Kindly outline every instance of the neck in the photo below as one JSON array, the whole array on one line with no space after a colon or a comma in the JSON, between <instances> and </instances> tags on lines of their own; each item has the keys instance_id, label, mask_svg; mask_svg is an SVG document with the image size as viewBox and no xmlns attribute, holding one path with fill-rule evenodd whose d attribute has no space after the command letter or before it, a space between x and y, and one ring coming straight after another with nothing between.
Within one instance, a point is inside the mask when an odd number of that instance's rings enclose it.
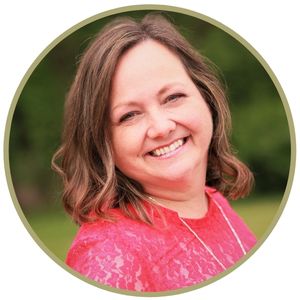
<instances>
[{"instance_id":1,"label":"neck","mask_svg":"<svg viewBox=\"0 0 300 300\"><path fill-rule=\"evenodd\" d=\"M207 163L205 161L200 164L195 164L195 168L188 172L177 181L169 181L159 180L152 184L144 185L145 192L153 198L161 205L177 212L180 217L187 218L200 218L204 217L208 209L208 202L205 191L206 175L206 169Z\"/></svg>"},{"instance_id":2,"label":"neck","mask_svg":"<svg viewBox=\"0 0 300 300\"><path fill-rule=\"evenodd\" d=\"M169 190L160 189L157 187L153 190L148 190L149 195L160 205L169 209L176 211L180 217L187 218L200 218L204 217L208 209L208 203L205 191L205 182L197 183L197 187L193 188L188 186L186 189L167 189Z\"/></svg>"}]
</instances>

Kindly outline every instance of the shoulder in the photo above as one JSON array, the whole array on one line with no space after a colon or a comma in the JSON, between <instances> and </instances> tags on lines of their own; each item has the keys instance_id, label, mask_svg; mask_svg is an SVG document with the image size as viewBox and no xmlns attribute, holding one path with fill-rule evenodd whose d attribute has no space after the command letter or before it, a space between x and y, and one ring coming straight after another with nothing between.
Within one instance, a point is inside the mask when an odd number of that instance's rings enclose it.
<instances>
[{"instance_id":1,"label":"shoulder","mask_svg":"<svg viewBox=\"0 0 300 300\"><path fill-rule=\"evenodd\" d=\"M223 218L228 220L233 227L238 233L239 235L244 241L248 249L252 248L256 243L257 241L255 236L251 230L241 216L239 216L237 212L232 208L228 200L224 196L224 195L214 188L206 187L206 191L211 200L215 205L217 209L216 212L220 213L223 217Z\"/></svg>"},{"instance_id":2,"label":"shoulder","mask_svg":"<svg viewBox=\"0 0 300 300\"><path fill-rule=\"evenodd\" d=\"M147 263L141 254L143 253L143 242L140 237L140 231L144 230L148 226L126 217L116 210L113 215L117 217L115 222L101 220L91 223L83 224L80 228L67 254L66 263L73 269L83 275L93 280L119 288L138 289L136 276L139 274L145 278L147 278L144 273L147 271ZM143 275L141 272L143 269Z\"/></svg>"},{"instance_id":3,"label":"shoulder","mask_svg":"<svg viewBox=\"0 0 300 300\"><path fill-rule=\"evenodd\" d=\"M206 187L206 192L211 202L218 208L217 211L221 212L223 215L224 213L228 216L234 219L241 219L232 207L231 205L225 196L220 192L216 189L211 187Z\"/></svg>"},{"instance_id":4,"label":"shoulder","mask_svg":"<svg viewBox=\"0 0 300 300\"><path fill-rule=\"evenodd\" d=\"M233 211L231 205L230 205L228 200L225 198L223 194L219 192L216 188L206 186L205 189L206 193L211 200L223 209L224 209L228 210Z\"/></svg>"},{"instance_id":5,"label":"shoulder","mask_svg":"<svg viewBox=\"0 0 300 300\"><path fill-rule=\"evenodd\" d=\"M115 219L114 221L100 219L91 223L86 223L82 224L77 233L75 237L68 253L67 260L77 254L81 254L87 249L91 252L98 247L101 247L101 252L109 251L111 254L115 248L126 248L130 246L139 228L136 223L137 222L123 215L119 210L115 209L112 213Z\"/></svg>"},{"instance_id":6,"label":"shoulder","mask_svg":"<svg viewBox=\"0 0 300 300\"><path fill-rule=\"evenodd\" d=\"M231 222L237 222L240 226L245 225L246 227L246 225L243 221L238 215L232 207L229 202L224 195L214 188L206 188L206 192L210 200L211 205L214 207L214 212L217 216L221 215L226 217L224 218L229 218Z\"/></svg>"}]
</instances>

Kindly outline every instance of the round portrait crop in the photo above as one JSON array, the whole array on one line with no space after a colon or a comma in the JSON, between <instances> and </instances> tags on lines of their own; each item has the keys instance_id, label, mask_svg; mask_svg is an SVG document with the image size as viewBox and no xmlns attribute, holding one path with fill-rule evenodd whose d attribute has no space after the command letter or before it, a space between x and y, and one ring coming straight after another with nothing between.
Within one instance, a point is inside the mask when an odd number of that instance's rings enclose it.
<instances>
[{"instance_id":1,"label":"round portrait crop","mask_svg":"<svg viewBox=\"0 0 300 300\"><path fill-rule=\"evenodd\" d=\"M50 47L24 79L8 123L10 132L8 142L9 164L7 173L15 205L24 223L41 247L56 261L73 274L94 285L120 293L162 295L179 293L208 284L230 272L253 254L275 226L285 204L292 180L294 157L293 127L287 102L283 102L284 95L275 77L261 58L250 46L246 47L232 32L220 29L214 21L196 14L184 14L175 9L162 11L154 8L114 11L101 18L93 18Z\"/></svg>"}]
</instances>

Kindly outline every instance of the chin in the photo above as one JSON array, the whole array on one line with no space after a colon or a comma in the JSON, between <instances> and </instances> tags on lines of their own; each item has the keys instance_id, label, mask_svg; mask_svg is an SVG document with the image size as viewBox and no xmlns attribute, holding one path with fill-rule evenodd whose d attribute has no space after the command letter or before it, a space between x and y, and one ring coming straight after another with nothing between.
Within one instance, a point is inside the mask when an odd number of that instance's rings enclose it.
<instances>
[{"instance_id":1,"label":"chin","mask_svg":"<svg viewBox=\"0 0 300 300\"><path fill-rule=\"evenodd\" d=\"M196 174L195 173L188 170L182 171L184 170L178 171L180 170L174 170L171 172L162 172L157 176L156 177L156 183L157 181L159 185L163 184L163 183L169 187L174 187L174 185L182 184L186 183L190 183L192 179L194 179Z\"/></svg>"}]
</instances>

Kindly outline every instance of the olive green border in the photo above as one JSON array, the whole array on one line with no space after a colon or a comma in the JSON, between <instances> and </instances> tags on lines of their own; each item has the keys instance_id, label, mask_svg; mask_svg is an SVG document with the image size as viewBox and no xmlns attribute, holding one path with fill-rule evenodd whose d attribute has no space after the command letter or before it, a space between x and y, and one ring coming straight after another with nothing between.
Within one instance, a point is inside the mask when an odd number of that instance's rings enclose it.
<instances>
[{"instance_id":1,"label":"olive green border","mask_svg":"<svg viewBox=\"0 0 300 300\"><path fill-rule=\"evenodd\" d=\"M251 45L235 32L219 22L211 18L200 13L178 7L162 5L133 5L110 10L95 15L77 24L62 34L51 43L37 58L30 67L21 81L17 89L11 104L6 123L4 139L4 162L7 181L10 193L16 210L24 225L34 240L43 250L48 255L58 264L63 268L77 277L90 284L112 292L128 295L148 297L173 295L195 290L211 283L223 277L234 270L249 258L261 245L272 231L278 220L286 204L291 188L294 175L296 158L296 142L294 125L288 102L278 80L264 59L260 55ZM68 36L80 28L96 20L119 13L134 11L139 11L142 10L155 10L181 13L187 15L203 20L223 30L232 36L250 51L265 69L272 80L278 91L282 101L288 121L291 144L291 155L289 175L287 184L282 201L276 214L261 240L257 244L245 257L232 267L218 275L200 284L191 287L165 292L134 292L113 288L99 284L94 281L90 280L74 271L52 253L43 243L32 229L25 216L16 197L12 181L9 162L9 142L10 132L13 115L21 93L27 81L30 77L32 73L45 56L59 43Z\"/></svg>"}]
</instances>

